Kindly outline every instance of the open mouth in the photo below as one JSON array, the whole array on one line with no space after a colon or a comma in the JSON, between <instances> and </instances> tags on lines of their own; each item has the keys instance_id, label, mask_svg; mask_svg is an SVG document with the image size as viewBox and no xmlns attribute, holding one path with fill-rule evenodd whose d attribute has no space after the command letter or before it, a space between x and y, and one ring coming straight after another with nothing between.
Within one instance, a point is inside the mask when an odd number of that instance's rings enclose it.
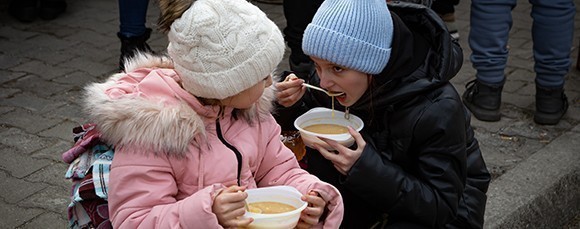
<instances>
[{"instance_id":1,"label":"open mouth","mask_svg":"<svg viewBox=\"0 0 580 229\"><path fill-rule=\"evenodd\" d=\"M337 97L346 95L345 94L345 93L341 91L328 91L329 94L333 94Z\"/></svg>"},{"instance_id":2,"label":"open mouth","mask_svg":"<svg viewBox=\"0 0 580 229\"><path fill-rule=\"evenodd\" d=\"M334 96L337 100L339 100L343 101L346 97L347 96L346 93L339 91L332 91L331 93L337 94L338 95Z\"/></svg>"}]
</instances>

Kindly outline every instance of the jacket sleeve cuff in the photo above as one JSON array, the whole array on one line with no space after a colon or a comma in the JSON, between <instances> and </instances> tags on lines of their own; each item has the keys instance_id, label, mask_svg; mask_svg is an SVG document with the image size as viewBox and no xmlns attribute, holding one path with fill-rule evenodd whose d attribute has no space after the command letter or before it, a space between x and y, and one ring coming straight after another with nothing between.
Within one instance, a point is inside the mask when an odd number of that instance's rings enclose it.
<instances>
[{"instance_id":1,"label":"jacket sleeve cuff","mask_svg":"<svg viewBox=\"0 0 580 229\"><path fill-rule=\"evenodd\" d=\"M181 204L179 208L179 216L180 224L185 228L224 228L218 223L217 216L212 212L212 207L215 197L224 187L221 185L216 184L205 188L184 199Z\"/></svg>"}]
</instances>

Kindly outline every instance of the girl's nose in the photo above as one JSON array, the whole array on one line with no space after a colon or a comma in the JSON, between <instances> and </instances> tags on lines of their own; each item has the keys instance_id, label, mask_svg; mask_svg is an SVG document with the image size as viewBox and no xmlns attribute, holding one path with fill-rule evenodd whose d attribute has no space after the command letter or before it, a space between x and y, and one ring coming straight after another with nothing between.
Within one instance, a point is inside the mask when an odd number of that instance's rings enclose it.
<instances>
[{"instance_id":1,"label":"girl's nose","mask_svg":"<svg viewBox=\"0 0 580 229\"><path fill-rule=\"evenodd\" d=\"M328 78L325 73L320 71L317 71L318 77L319 75L320 83L320 87L326 89L330 88L333 84L332 79L331 81L329 76Z\"/></svg>"}]
</instances>

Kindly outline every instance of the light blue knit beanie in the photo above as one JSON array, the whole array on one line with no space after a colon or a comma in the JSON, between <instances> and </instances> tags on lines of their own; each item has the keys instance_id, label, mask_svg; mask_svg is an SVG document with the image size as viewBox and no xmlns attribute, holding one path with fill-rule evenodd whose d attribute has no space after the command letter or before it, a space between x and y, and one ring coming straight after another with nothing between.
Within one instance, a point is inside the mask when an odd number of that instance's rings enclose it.
<instances>
[{"instance_id":1,"label":"light blue knit beanie","mask_svg":"<svg viewBox=\"0 0 580 229\"><path fill-rule=\"evenodd\" d=\"M325 0L316 13L312 21L307 27L304 33L302 48L306 55L317 57L347 68L370 74L378 74L385 68L390 58L393 33L393 22L385 0Z\"/></svg>"}]
</instances>

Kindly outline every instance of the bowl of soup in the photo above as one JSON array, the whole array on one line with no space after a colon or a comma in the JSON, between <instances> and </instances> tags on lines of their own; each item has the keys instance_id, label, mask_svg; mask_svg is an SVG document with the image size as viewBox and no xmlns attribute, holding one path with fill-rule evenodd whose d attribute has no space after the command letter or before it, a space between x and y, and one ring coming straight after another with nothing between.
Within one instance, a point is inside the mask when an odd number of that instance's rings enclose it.
<instances>
[{"instance_id":1,"label":"bowl of soup","mask_svg":"<svg viewBox=\"0 0 580 229\"><path fill-rule=\"evenodd\" d=\"M346 116L345 112L330 109L321 107L317 107L312 109L300 116L295 120L294 125L299 131L305 145L311 148L313 148L314 143L332 151L334 149L319 138L320 137L330 139L336 141L341 144L348 147L354 143L354 139L348 131L347 126L351 126L354 130L359 131L364 127L363 121L357 116L350 114Z\"/></svg>"},{"instance_id":2,"label":"bowl of soup","mask_svg":"<svg viewBox=\"0 0 580 229\"><path fill-rule=\"evenodd\" d=\"M250 189L246 190L248 197L246 200L248 207L244 216L253 218L255 220L247 227L253 229L271 228L274 229L283 229L294 228L297 224L300 218L300 214L307 206L307 202L302 201L301 198L302 194L295 188L290 186L273 186L269 187Z\"/></svg>"}]
</instances>

